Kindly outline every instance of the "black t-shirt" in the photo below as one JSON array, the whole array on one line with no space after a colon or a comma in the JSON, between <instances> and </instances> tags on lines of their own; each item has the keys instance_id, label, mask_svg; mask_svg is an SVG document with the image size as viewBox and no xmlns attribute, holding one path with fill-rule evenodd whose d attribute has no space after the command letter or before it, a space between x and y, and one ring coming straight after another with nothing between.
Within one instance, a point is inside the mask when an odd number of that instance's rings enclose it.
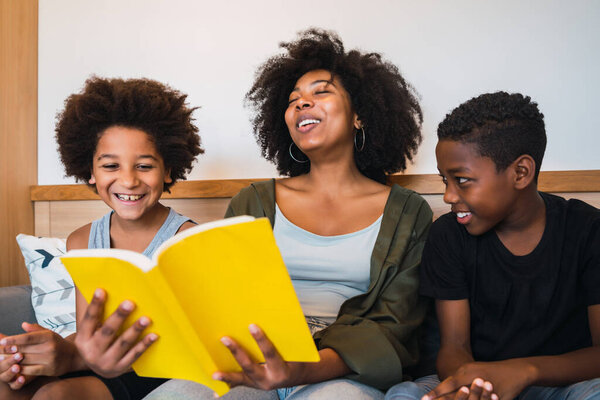
<instances>
[{"instance_id":1,"label":"black t-shirt","mask_svg":"<svg viewBox=\"0 0 600 400\"><path fill-rule=\"evenodd\" d=\"M546 226L540 242L530 254L516 257L504 246L493 230L479 236L472 236L456 220L455 214L449 213L437 219L432 226L423 252L421 272L421 293L437 299L448 300L469 299L471 320L471 345L474 359L478 361L493 361L519 357L560 354L591 346L587 309L588 305L600 304L600 210L578 200L567 200L550 194L540 193L546 204Z\"/></svg>"}]
</instances>

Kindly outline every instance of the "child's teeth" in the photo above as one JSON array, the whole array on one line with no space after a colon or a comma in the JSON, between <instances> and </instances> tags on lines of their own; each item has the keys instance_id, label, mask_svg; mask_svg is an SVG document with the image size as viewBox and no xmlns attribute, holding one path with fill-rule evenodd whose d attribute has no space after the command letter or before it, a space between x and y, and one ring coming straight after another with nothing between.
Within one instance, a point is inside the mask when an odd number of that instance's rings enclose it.
<instances>
[{"instance_id":1,"label":"child's teeth","mask_svg":"<svg viewBox=\"0 0 600 400\"><path fill-rule=\"evenodd\" d=\"M139 199L143 196L139 195L128 195L118 194L118 198L121 200L126 201L134 201Z\"/></svg>"},{"instance_id":2,"label":"child's teeth","mask_svg":"<svg viewBox=\"0 0 600 400\"><path fill-rule=\"evenodd\" d=\"M457 215L459 218L463 218L471 214L470 212L458 212Z\"/></svg>"}]
</instances>

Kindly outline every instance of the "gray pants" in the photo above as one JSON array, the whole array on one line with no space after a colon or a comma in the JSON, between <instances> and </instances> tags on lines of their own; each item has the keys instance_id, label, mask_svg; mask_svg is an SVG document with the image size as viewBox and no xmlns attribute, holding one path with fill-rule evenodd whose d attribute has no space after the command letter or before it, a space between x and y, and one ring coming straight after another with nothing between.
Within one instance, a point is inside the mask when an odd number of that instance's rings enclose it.
<instances>
[{"instance_id":1,"label":"gray pants","mask_svg":"<svg viewBox=\"0 0 600 400\"><path fill-rule=\"evenodd\" d=\"M315 384L297 386L288 390L280 391L281 395L286 397L280 397L277 390L265 391L244 387L238 387L234 388L221 398L225 400L283 400L312 400L345 399L368 400L383 400L384 394L380 391L367 385L344 379L336 379ZM213 392L205 386L190 381L178 380L171 380L162 385L149 394L144 400L214 400Z\"/></svg>"}]
</instances>

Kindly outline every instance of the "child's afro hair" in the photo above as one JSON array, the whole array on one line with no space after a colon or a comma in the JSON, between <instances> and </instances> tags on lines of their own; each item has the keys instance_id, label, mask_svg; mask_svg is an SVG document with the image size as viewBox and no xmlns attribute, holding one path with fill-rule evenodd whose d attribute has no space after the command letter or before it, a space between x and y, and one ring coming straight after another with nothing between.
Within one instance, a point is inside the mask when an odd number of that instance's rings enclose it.
<instances>
[{"instance_id":1,"label":"child's afro hair","mask_svg":"<svg viewBox=\"0 0 600 400\"><path fill-rule=\"evenodd\" d=\"M104 131L111 126L120 126L142 130L150 136L163 160L166 169L170 169L171 183L165 183L165 192L178 180L184 180L187 173L191 171L196 156L204 152L201 146L197 128L193 123L192 113L197 108L190 108L186 103L186 95L159 82L148 79L112 79L92 77L86 81L85 86L80 93L73 94L66 99L64 110L57 115L56 137L61 160L65 167L66 175L87 183L91 177L93 158L98 141Z\"/></svg>"}]
</instances>

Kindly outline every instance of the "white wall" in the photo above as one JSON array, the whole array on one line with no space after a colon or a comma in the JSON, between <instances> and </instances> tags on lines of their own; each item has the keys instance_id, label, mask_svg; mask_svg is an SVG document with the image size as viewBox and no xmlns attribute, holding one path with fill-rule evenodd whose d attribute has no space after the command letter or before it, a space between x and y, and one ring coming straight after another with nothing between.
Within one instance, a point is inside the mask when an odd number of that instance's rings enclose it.
<instances>
[{"instance_id":1,"label":"white wall","mask_svg":"<svg viewBox=\"0 0 600 400\"><path fill-rule=\"evenodd\" d=\"M304 0L299 2L268 0L240 1L152 0L39 0L39 184L68 183L55 149L54 132L55 116L68 95L81 89L86 78L93 74L110 77L147 77L163 81L188 94L191 105L202 107L195 115L206 151L193 170L189 179L255 178L273 176L276 169L261 159L251 131L248 110L243 107L243 96L250 87L256 67L276 52L280 41L293 39L296 32L310 26L332 29L339 33L347 47L379 52L396 64L421 95L425 115L423 144L409 173L436 173L434 152L436 127L445 114L462 102L478 94L499 89L527 94L537 101L545 115L549 141L543 170L600 169L598 159L600 115L600 2L593 0L552 1L546 0L525 1L519 0L490 1L380 0Z\"/></svg>"}]
</instances>

